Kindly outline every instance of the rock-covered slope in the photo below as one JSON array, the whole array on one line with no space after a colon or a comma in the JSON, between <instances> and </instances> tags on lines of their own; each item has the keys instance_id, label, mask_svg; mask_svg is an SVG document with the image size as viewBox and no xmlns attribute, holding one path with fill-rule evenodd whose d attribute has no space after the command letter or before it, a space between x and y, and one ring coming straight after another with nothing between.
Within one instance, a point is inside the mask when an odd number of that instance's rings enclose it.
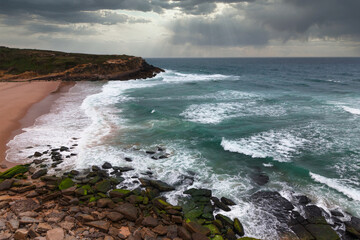
<instances>
[{"instance_id":1,"label":"rock-covered slope","mask_svg":"<svg viewBox=\"0 0 360 240\"><path fill-rule=\"evenodd\" d=\"M97 55L69 53L41 50L19 49L0 47L0 81L15 81L38 80L53 80L74 81L89 80L87 81L104 80L123 80L145 78L150 78L163 71L162 69L153 66L149 64L143 59L138 57L123 55Z\"/></svg>"}]
</instances>

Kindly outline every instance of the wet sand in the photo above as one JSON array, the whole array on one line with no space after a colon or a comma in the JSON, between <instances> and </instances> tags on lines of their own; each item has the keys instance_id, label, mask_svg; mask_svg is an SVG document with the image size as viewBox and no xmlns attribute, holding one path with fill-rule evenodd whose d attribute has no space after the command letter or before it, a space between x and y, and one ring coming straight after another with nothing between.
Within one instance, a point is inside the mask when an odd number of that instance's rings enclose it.
<instances>
[{"instance_id":1,"label":"wet sand","mask_svg":"<svg viewBox=\"0 0 360 240\"><path fill-rule=\"evenodd\" d=\"M59 97L60 93L69 89L75 83L63 83L59 81L43 82L45 81L35 81L30 82L0 82L0 161L1 165L5 164L8 168L17 164L5 160L7 147L6 144L18 134L21 133L23 128L33 125L37 117L38 117L49 112L52 103Z\"/></svg>"}]
</instances>

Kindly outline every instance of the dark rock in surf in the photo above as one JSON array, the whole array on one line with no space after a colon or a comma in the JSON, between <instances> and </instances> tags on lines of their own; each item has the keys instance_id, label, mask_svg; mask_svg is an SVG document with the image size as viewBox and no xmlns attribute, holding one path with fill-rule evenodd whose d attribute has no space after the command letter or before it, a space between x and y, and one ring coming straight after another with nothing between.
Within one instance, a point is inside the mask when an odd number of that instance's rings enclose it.
<instances>
[{"instance_id":1,"label":"dark rock in surf","mask_svg":"<svg viewBox=\"0 0 360 240\"><path fill-rule=\"evenodd\" d=\"M295 196L295 198L298 204L302 205L306 205L310 203L311 203L311 201L307 196L301 195L299 196Z\"/></svg>"},{"instance_id":2,"label":"dark rock in surf","mask_svg":"<svg viewBox=\"0 0 360 240\"><path fill-rule=\"evenodd\" d=\"M237 205L236 204L236 203L230 199L229 199L225 197L221 197L221 201L225 204L229 206Z\"/></svg>"},{"instance_id":3,"label":"dark rock in surf","mask_svg":"<svg viewBox=\"0 0 360 240\"><path fill-rule=\"evenodd\" d=\"M216 197L212 197L211 199L214 203L214 205L220 209L229 212L227 211L231 211L231 210L227 205L222 202Z\"/></svg>"},{"instance_id":4,"label":"dark rock in surf","mask_svg":"<svg viewBox=\"0 0 360 240\"><path fill-rule=\"evenodd\" d=\"M262 173L255 173L251 175L252 180L257 184L260 186L262 186L268 183L269 182L269 178L266 174Z\"/></svg>"},{"instance_id":5,"label":"dark rock in surf","mask_svg":"<svg viewBox=\"0 0 360 240\"><path fill-rule=\"evenodd\" d=\"M359 238L360 240L360 219L356 217L351 217L351 220L347 222L345 222L346 230L346 232L353 236Z\"/></svg>"},{"instance_id":6,"label":"dark rock in surf","mask_svg":"<svg viewBox=\"0 0 360 240\"><path fill-rule=\"evenodd\" d=\"M287 223L290 219L290 215L291 211L294 207L288 200L281 196L278 192L268 191L258 191L250 197L250 200L257 206L265 211L269 212L275 216L279 221L283 223Z\"/></svg>"},{"instance_id":7,"label":"dark rock in surf","mask_svg":"<svg viewBox=\"0 0 360 240\"><path fill-rule=\"evenodd\" d=\"M106 162L102 165L103 170L104 169L111 169L112 167L112 165L110 163Z\"/></svg>"}]
</instances>

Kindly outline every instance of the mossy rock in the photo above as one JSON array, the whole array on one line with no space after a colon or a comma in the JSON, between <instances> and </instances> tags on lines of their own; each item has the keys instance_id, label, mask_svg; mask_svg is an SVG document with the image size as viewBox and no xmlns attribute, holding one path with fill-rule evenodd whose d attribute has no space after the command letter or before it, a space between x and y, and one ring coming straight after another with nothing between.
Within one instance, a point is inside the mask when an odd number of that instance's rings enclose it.
<instances>
[{"instance_id":1,"label":"mossy rock","mask_svg":"<svg viewBox=\"0 0 360 240\"><path fill-rule=\"evenodd\" d=\"M102 193L101 194L100 192L96 194L102 198L108 198L108 196L106 194Z\"/></svg>"},{"instance_id":2,"label":"mossy rock","mask_svg":"<svg viewBox=\"0 0 360 240\"><path fill-rule=\"evenodd\" d=\"M209 229L211 233L211 235L220 235L220 231L219 230L215 225L211 224L207 225L204 226Z\"/></svg>"},{"instance_id":3,"label":"mossy rock","mask_svg":"<svg viewBox=\"0 0 360 240\"><path fill-rule=\"evenodd\" d=\"M89 203L94 202L95 202L101 198L100 196L92 196L91 198L90 196Z\"/></svg>"},{"instance_id":4,"label":"mossy rock","mask_svg":"<svg viewBox=\"0 0 360 240\"><path fill-rule=\"evenodd\" d=\"M160 209L172 208L170 207L173 206L162 199L158 198L153 200L154 205Z\"/></svg>"},{"instance_id":5,"label":"mossy rock","mask_svg":"<svg viewBox=\"0 0 360 240\"><path fill-rule=\"evenodd\" d=\"M110 197L113 198L124 198L130 195L131 195L132 191L131 190L123 189L114 189L109 192Z\"/></svg>"},{"instance_id":6,"label":"mossy rock","mask_svg":"<svg viewBox=\"0 0 360 240\"><path fill-rule=\"evenodd\" d=\"M235 233L239 235L240 236L244 236L244 230L243 226L237 217L236 219L235 217L234 222L234 229Z\"/></svg>"},{"instance_id":7,"label":"mossy rock","mask_svg":"<svg viewBox=\"0 0 360 240\"><path fill-rule=\"evenodd\" d=\"M81 188L77 188L75 191L75 194L79 196L85 196L89 193L88 192L86 189L79 187Z\"/></svg>"},{"instance_id":8,"label":"mossy rock","mask_svg":"<svg viewBox=\"0 0 360 240\"><path fill-rule=\"evenodd\" d=\"M111 182L108 180L104 180L102 181L101 181L95 184L95 189L97 192L106 193L111 190L112 186L111 187Z\"/></svg>"},{"instance_id":9,"label":"mossy rock","mask_svg":"<svg viewBox=\"0 0 360 240\"><path fill-rule=\"evenodd\" d=\"M200 217L201 215L202 217L203 211L200 209L195 209L191 210L186 213L185 213L184 217L193 221L194 221Z\"/></svg>"},{"instance_id":10,"label":"mossy rock","mask_svg":"<svg viewBox=\"0 0 360 240\"><path fill-rule=\"evenodd\" d=\"M148 197L144 197L143 202L144 205L148 205L149 203L149 198Z\"/></svg>"},{"instance_id":11,"label":"mossy rock","mask_svg":"<svg viewBox=\"0 0 360 240\"><path fill-rule=\"evenodd\" d=\"M220 220L224 226L229 226L227 227L233 228L234 224L232 220L228 217L224 215L220 214L217 214L216 217L216 219Z\"/></svg>"},{"instance_id":12,"label":"mossy rock","mask_svg":"<svg viewBox=\"0 0 360 240\"><path fill-rule=\"evenodd\" d=\"M212 238L209 239L213 240L224 240L224 238L220 235L216 235Z\"/></svg>"},{"instance_id":13,"label":"mossy rock","mask_svg":"<svg viewBox=\"0 0 360 240\"><path fill-rule=\"evenodd\" d=\"M8 179L14 177L16 175L26 173L28 171L29 167L28 165L18 165L14 167L9 169L2 173L0 173L0 179Z\"/></svg>"},{"instance_id":14,"label":"mossy rock","mask_svg":"<svg viewBox=\"0 0 360 240\"><path fill-rule=\"evenodd\" d=\"M75 185L76 184L72 181L73 180L69 178L65 178L64 181L63 179L59 185L59 189L62 190L64 190L69 188Z\"/></svg>"},{"instance_id":15,"label":"mossy rock","mask_svg":"<svg viewBox=\"0 0 360 240\"><path fill-rule=\"evenodd\" d=\"M89 184L93 185L100 181L101 179L101 177L97 176L96 176L90 180L89 183Z\"/></svg>"}]
</instances>

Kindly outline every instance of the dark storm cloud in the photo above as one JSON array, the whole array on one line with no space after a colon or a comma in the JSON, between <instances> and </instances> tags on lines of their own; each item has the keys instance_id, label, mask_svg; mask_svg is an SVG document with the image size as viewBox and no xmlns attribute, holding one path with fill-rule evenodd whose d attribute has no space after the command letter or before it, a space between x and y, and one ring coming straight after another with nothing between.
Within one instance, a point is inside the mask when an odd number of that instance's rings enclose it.
<instances>
[{"instance_id":1,"label":"dark storm cloud","mask_svg":"<svg viewBox=\"0 0 360 240\"><path fill-rule=\"evenodd\" d=\"M205 18L201 16L195 16L184 19L178 19L171 27L173 34L171 41L176 44L187 43L195 45L234 46L238 46L251 45L256 46L268 44L271 40L286 41L291 39L298 40L307 40L315 38L328 39L345 39L355 41L360 40L360 15L358 11L360 8L360 0L259 0L245 4L235 4L231 5L236 8L238 17L232 13L231 14L224 12L218 15L214 18Z\"/></svg>"},{"instance_id":2,"label":"dark storm cloud","mask_svg":"<svg viewBox=\"0 0 360 240\"><path fill-rule=\"evenodd\" d=\"M225 17L219 17L209 20L201 18L194 18L177 22L172 26L174 34L171 41L175 44L184 44L188 43L196 45L223 46L245 46L252 45L259 46L267 44L269 39L268 33L263 30L262 26L256 24L250 21L243 20L241 25L234 16L229 16Z\"/></svg>"},{"instance_id":3,"label":"dark storm cloud","mask_svg":"<svg viewBox=\"0 0 360 240\"><path fill-rule=\"evenodd\" d=\"M0 21L3 25L14 26L22 26L29 31L40 32L65 32L73 30L82 34L72 24L91 24L114 25L120 23L145 23L152 19L135 18L121 13L117 13L110 10L130 10L142 12L155 12L161 14L168 9L177 10L181 13L173 24L168 25L173 34L171 39L172 43L178 44L187 43L195 45L232 46L246 46L250 45L257 46L267 45L271 40L286 41L291 39L300 40L306 40L314 38L331 39L345 39L357 42L360 38L360 0L171 0L40 0L0 0ZM218 3L227 4L232 11L214 15L209 15L216 13ZM84 34L89 30L84 29Z\"/></svg>"},{"instance_id":4,"label":"dark storm cloud","mask_svg":"<svg viewBox=\"0 0 360 240\"><path fill-rule=\"evenodd\" d=\"M360 0L283 0L271 2L269 1L257 2L257 4L250 5L246 10L246 17L252 19L261 23L271 31L278 34L285 39L294 39L308 37L331 37L335 38L342 37L358 38L360 33L360 13L359 15L360 4Z\"/></svg>"}]
</instances>

